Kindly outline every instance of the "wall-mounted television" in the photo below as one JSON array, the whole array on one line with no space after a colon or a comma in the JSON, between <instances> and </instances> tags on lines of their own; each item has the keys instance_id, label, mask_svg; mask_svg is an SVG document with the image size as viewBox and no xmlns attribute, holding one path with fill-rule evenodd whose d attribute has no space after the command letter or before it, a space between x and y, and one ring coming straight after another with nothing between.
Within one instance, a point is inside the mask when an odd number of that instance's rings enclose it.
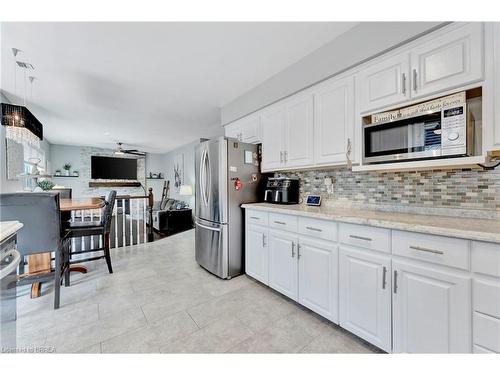
<instances>
[{"instance_id":1,"label":"wall-mounted television","mask_svg":"<svg viewBox=\"0 0 500 375\"><path fill-rule=\"evenodd\" d=\"M137 159L129 158L123 158L100 156L91 156L91 179L114 179L133 180L137 180Z\"/></svg>"}]
</instances>

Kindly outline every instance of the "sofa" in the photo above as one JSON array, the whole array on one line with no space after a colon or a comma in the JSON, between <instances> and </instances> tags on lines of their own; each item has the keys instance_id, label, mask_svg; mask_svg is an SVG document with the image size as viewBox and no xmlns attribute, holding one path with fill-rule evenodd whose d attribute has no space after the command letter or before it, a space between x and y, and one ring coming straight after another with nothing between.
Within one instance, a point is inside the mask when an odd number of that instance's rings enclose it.
<instances>
[{"instance_id":1,"label":"sofa","mask_svg":"<svg viewBox=\"0 0 500 375\"><path fill-rule=\"evenodd\" d=\"M186 207L182 208L176 208L185 206L184 202L170 198L166 198L161 202L155 202L152 213L153 221L153 229L165 235L169 235L193 228L192 212L191 208Z\"/></svg>"}]
</instances>

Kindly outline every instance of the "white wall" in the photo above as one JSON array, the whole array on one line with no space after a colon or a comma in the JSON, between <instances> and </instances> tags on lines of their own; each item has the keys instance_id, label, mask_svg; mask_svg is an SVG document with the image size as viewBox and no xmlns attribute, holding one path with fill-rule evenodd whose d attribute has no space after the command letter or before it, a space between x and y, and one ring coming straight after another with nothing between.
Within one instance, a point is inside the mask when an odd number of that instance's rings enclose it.
<instances>
[{"instance_id":1,"label":"white wall","mask_svg":"<svg viewBox=\"0 0 500 375\"><path fill-rule=\"evenodd\" d=\"M302 59L221 108L221 123L224 125L270 104L358 64L434 29L445 24L438 22L363 22Z\"/></svg>"}]
</instances>

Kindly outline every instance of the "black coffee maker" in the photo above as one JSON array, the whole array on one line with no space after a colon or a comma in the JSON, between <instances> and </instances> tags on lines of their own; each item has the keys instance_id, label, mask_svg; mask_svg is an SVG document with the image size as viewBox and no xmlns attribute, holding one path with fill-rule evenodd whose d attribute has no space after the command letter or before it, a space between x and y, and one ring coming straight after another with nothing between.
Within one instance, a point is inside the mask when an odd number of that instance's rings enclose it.
<instances>
[{"instance_id":1,"label":"black coffee maker","mask_svg":"<svg viewBox=\"0 0 500 375\"><path fill-rule=\"evenodd\" d=\"M299 178L277 177L269 177L266 186L266 188L264 191L264 201L266 202L280 204L299 204Z\"/></svg>"}]
</instances>

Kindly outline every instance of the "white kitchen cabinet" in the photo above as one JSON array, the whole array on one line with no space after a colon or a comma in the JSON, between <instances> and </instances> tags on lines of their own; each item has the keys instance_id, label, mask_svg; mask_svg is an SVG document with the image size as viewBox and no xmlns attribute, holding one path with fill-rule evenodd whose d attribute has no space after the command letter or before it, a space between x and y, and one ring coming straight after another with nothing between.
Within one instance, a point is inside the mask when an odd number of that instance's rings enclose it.
<instances>
[{"instance_id":1,"label":"white kitchen cabinet","mask_svg":"<svg viewBox=\"0 0 500 375\"><path fill-rule=\"evenodd\" d=\"M299 303L305 306L326 318L336 323L338 322L338 249L335 243L328 241L312 239L311 237L300 236L299 239L297 256L299 268L298 275L299 287L298 291Z\"/></svg>"},{"instance_id":2,"label":"white kitchen cabinet","mask_svg":"<svg viewBox=\"0 0 500 375\"><path fill-rule=\"evenodd\" d=\"M471 281L470 276L448 268L438 268L430 266L424 266L417 262L393 260L393 351L399 353L471 353Z\"/></svg>"},{"instance_id":3,"label":"white kitchen cabinet","mask_svg":"<svg viewBox=\"0 0 500 375\"><path fill-rule=\"evenodd\" d=\"M368 250L340 246L339 275L339 324L344 328L387 352L391 352L391 256L379 254Z\"/></svg>"},{"instance_id":4,"label":"white kitchen cabinet","mask_svg":"<svg viewBox=\"0 0 500 375\"><path fill-rule=\"evenodd\" d=\"M495 149L500 149L500 22L495 22L493 26L493 33L494 45L493 49L494 59L494 107L495 112L494 131L494 139Z\"/></svg>"},{"instance_id":5,"label":"white kitchen cabinet","mask_svg":"<svg viewBox=\"0 0 500 375\"><path fill-rule=\"evenodd\" d=\"M284 159L285 137L286 108L283 104L273 106L262 113L262 157L261 170L265 172L283 168Z\"/></svg>"},{"instance_id":6,"label":"white kitchen cabinet","mask_svg":"<svg viewBox=\"0 0 500 375\"><path fill-rule=\"evenodd\" d=\"M412 48L410 53L411 69L411 98L417 98L458 87L483 79L483 23L472 22L436 37L432 37L420 45Z\"/></svg>"},{"instance_id":7,"label":"white kitchen cabinet","mask_svg":"<svg viewBox=\"0 0 500 375\"><path fill-rule=\"evenodd\" d=\"M236 138L241 142L248 143L254 143L252 144L260 143L261 139L261 124L260 113L256 113L245 117L232 123L225 126L225 137Z\"/></svg>"},{"instance_id":8,"label":"white kitchen cabinet","mask_svg":"<svg viewBox=\"0 0 500 375\"><path fill-rule=\"evenodd\" d=\"M347 162L347 155L348 149L353 149L352 144L354 137L354 78L350 76L342 79L331 79L318 86L314 93L314 162L318 165L327 165L342 164ZM350 157L352 160L352 151Z\"/></svg>"},{"instance_id":9,"label":"white kitchen cabinet","mask_svg":"<svg viewBox=\"0 0 500 375\"><path fill-rule=\"evenodd\" d=\"M314 152L313 148L314 144L313 133L313 96L309 92L304 95L295 95L287 101L287 120L285 126L285 137L284 160L284 164L286 168L302 167L312 165L314 161Z\"/></svg>"},{"instance_id":10,"label":"white kitchen cabinet","mask_svg":"<svg viewBox=\"0 0 500 375\"><path fill-rule=\"evenodd\" d=\"M410 81L409 72L410 64L408 52L405 52L382 60L361 70L357 76L358 88L358 96L361 113L403 102L410 98Z\"/></svg>"},{"instance_id":11,"label":"white kitchen cabinet","mask_svg":"<svg viewBox=\"0 0 500 375\"><path fill-rule=\"evenodd\" d=\"M230 124L224 126L224 135L229 138L233 138L237 139L241 141L242 135L242 128L239 122L237 121Z\"/></svg>"},{"instance_id":12,"label":"white kitchen cabinet","mask_svg":"<svg viewBox=\"0 0 500 375\"><path fill-rule=\"evenodd\" d=\"M277 230L269 229L269 240L268 244L269 248L269 286L290 298L296 301L298 300L298 275L297 238L296 234Z\"/></svg>"},{"instance_id":13,"label":"white kitchen cabinet","mask_svg":"<svg viewBox=\"0 0 500 375\"><path fill-rule=\"evenodd\" d=\"M249 224L247 227L245 239L246 243L245 260L245 268L248 275L267 285L269 284L269 264L268 241L268 231L267 227Z\"/></svg>"}]
</instances>

